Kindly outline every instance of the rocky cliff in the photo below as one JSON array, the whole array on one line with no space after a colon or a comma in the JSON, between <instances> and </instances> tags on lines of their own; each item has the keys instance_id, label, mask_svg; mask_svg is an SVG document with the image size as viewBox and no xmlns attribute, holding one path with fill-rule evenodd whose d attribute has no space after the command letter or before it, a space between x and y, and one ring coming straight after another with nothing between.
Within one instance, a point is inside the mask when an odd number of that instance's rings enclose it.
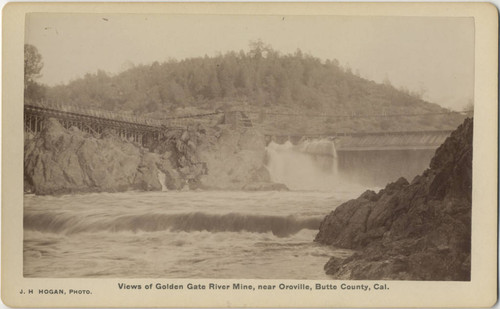
<instances>
[{"instance_id":1,"label":"rocky cliff","mask_svg":"<svg viewBox=\"0 0 500 309\"><path fill-rule=\"evenodd\" d=\"M281 189L279 185L270 183L270 177L263 165L265 152L264 137L249 128L237 130L224 125L208 128L197 126L181 131L169 131L162 140L149 145L145 148L135 143L121 140L109 130L98 136L82 132L73 126L68 130L61 126L56 119L48 119L44 126L44 130L35 136L25 135L24 168L25 191L37 194L61 194L81 192L111 192L133 190L162 190L163 186L170 190L193 189L201 188L206 189Z\"/></svg>"},{"instance_id":2,"label":"rocky cliff","mask_svg":"<svg viewBox=\"0 0 500 309\"><path fill-rule=\"evenodd\" d=\"M331 258L325 266L325 271L334 278L345 279L387 279L410 280L470 280L471 213L472 175L472 147L473 119L466 119L436 151L428 169L410 183L402 177L377 193L368 190L358 198L342 204L326 217L321 224L315 242L342 248L353 249L357 252L347 259Z\"/></svg>"},{"instance_id":3,"label":"rocky cliff","mask_svg":"<svg viewBox=\"0 0 500 309\"><path fill-rule=\"evenodd\" d=\"M284 185L271 182L269 173L264 164L266 152L266 145L264 136L255 130L248 128L240 128L232 126L221 126L219 130L209 133L197 149L199 160L205 162L207 166L208 173L200 178L201 185L205 188L216 189L245 190L287 190Z\"/></svg>"}]
</instances>

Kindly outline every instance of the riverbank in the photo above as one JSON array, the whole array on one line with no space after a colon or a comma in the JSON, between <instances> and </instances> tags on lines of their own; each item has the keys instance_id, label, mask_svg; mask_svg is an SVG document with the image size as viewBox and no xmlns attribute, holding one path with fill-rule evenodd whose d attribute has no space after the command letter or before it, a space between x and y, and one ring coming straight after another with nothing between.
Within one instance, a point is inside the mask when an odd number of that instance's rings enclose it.
<instances>
[{"instance_id":1,"label":"riverbank","mask_svg":"<svg viewBox=\"0 0 500 309\"><path fill-rule=\"evenodd\" d=\"M211 127L193 126L181 131L170 131L163 140L153 143L146 148L134 142L121 140L110 129L98 136L83 132L74 127L67 130L55 119L48 119L42 131L36 136L25 134L24 169L25 192L43 195L94 192L120 192L132 190L148 191L209 189L232 190L286 190L285 186L271 182L269 174L264 166L265 146L265 137L251 128L236 128L224 124Z\"/></svg>"},{"instance_id":2,"label":"riverbank","mask_svg":"<svg viewBox=\"0 0 500 309\"><path fill-rule=\"evenodd\" d=\"M327 215L321 224L315 242L339 248L358 250L351 257L345 258L332 257L324 267L327 274L336 279L361 279L368 280L383 279L406 280L443 280L466 281L470 280L472 170L472 147L473 125L472 119L466 119L436 151L429 168L422 175L415 177L410 184L403 177L378 192L366 191L359 198L346 202Z\"/></svg>"}]
</instances>

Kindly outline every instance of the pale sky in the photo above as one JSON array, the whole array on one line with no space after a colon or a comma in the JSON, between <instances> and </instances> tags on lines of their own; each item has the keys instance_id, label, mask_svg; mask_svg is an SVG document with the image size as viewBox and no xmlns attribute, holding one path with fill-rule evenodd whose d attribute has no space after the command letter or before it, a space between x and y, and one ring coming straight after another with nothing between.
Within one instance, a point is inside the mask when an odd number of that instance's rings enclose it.
<instances>
[{"instance_id":1,"label":"pale sky","mask_svg":"<svg viewBox=\"0 0 500 309\"><path fill-rule=\"evenodd\" d=\"M60 14L36 13L27 16L25 41L36 46L43 57L44 66L40 82L50 85L63 84L89 73L94 73L99 69L115 74L127 68L131 64L149 64L155 61L163 62L170 58L181 59L207 55L211 56L231 50L248 50L249 41L260 39L282 53L293 53L297 48L321 59L338 59L342 65L349 65L355 73L358 69L361 76L380 82L388 78L394 86L416 91L425 90L424 99L455 110L461 110L473 97L474 75L474 22L472 18L413 17L350 17L328 16L260 16L129 14Z\"/></svg>"}]
</instances>

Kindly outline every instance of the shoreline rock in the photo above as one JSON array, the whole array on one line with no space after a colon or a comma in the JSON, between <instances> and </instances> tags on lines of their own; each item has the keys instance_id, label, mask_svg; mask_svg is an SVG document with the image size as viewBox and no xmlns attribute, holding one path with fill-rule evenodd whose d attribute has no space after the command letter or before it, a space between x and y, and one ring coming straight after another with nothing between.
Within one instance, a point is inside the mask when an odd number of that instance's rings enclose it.
<instances>
[{"instance_id":1,"label":"shoreline rock","mask_svg":"<svg viewBox=\"0 0 500 309\"><path fill-rule=\"evenodd\" d=\"M164 184L168 190L222 189L237 190L254 190L260 186L265 190L272 188L282 189L278 185L271 182L269 174L263 165L265 149L264 137L251 130L238 131L224 126L212 128L190 127L181 132L169 131L163 140L152 143L145 148L135 143L121 140L108 129L99 137L82 132L75 127L66 130L56 119L49 119L45 121L44 129L36 136L25 134L24 169L24 192L42 195L52 195L93 192L119 192L132 190L153 191L162 191L162 185L158 177L165 174Z\"/></svg>"},{"instance_id":2,"label":"shoreline rock","mask_svg":"<svg viewBox=\"0 0 500 309\"><path fill-rule=\"evenodd\" d=\"M466 119L436 151L429 168L422 175L415 177L411 184L403 178L389 184L379 192L367 191L358 198L340 205L323 220L315 241L322 244L357 250L351 257L345 259L333 258L325 265L325 271L334 278L347 279L441 280L470 281L471 211L472 179L472 139L473 123L472 119Z\"/></svg>"}]
</instances>

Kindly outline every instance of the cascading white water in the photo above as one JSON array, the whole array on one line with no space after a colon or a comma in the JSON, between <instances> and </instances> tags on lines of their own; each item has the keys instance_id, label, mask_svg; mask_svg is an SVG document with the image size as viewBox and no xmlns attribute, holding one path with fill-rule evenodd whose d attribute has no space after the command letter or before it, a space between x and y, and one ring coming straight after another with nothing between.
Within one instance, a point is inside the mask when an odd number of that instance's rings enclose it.
<instances>
[{"instance_id":1,"label":"cascading white water","mask_svg":"<svg viewBox=\"0 0 500 309\"><path fill-rule=\"evenodd\" d=\"M321 191L338 189L338 187L344 185L338 172L337 163L337 155L334 142L328 139L314 139L304 141L297 145L293 145L290 141L280 144L272 142L267 146L267 167L270 173L272 181L276 182L283 183L293 190L319 190Z\"/></svg>"},{"instance_id":2,"label":"cascading white water","mask_svg":"<svg viewBox=\"0 0 500 309\"><path fill-rule=\"evenodd\" d=\"M162 189L162 191L168 191L168 189L165 183L165 180L166 176L162 171L158 170L158 179L161 185Z\"/></svg>"},{"instance_id":3,"label":"cascading white water","mask_svg":"<svg viewBox=\"0 0 500 309\"><path fill-rule=\"evenodd\" d=\"M315 139L311 140L306 140L297 146L302 152L309 153L313 155L323 155L332 157L337 158L337 154L335 144L332 140L326 139Z\"/></svg>"},{"instance_id":4,"label":"cascading white water","mask_svg":"<svg viewBox=\"0 0 500 309\"><path fill-rule=\"evenodd\" d=\"M323 219L333 208L354 195L330 192L300 192L268 191L263 192L223 191L185 191L169 190L169 192L142 192L102 193L55 196L25 195L24 221L23 276L33 278L189 278L288 279L329 280L322 267L332 255L344 259L352 254L348 250L326 246L318 246L313 240Z\"/></svg>"}]
</instances>

